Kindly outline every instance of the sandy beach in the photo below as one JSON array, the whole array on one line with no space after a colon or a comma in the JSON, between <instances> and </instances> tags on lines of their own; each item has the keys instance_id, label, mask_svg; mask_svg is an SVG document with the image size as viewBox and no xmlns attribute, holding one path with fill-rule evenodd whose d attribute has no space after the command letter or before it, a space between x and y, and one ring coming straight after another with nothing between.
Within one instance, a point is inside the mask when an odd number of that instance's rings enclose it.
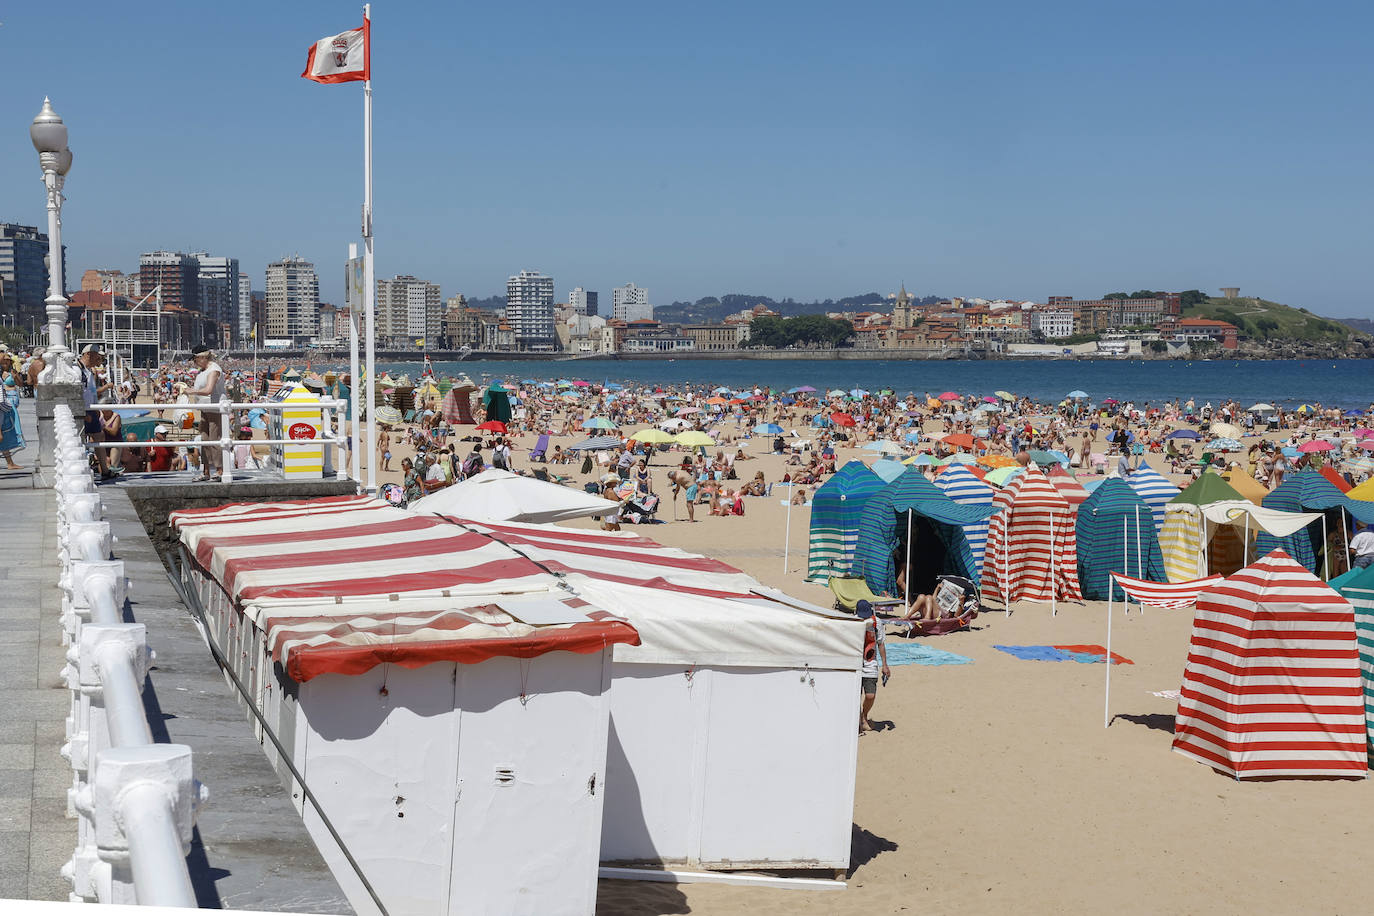
<instances>
[{"instance_id":1,"label":"sandy beach","mask_svg":"<svg viewBox=\"0 0 1374 916\"><path fill-rule=\"evenodd\" d=\"M980 616L970 630L923 641L970 658L972 665L893 667L891 681L880 690L873 716L880 728L860 739L851 866L844 891L806 891L734 886L601 881L598 910L602 914L729 913L774 914L1065 912L1348 913L1362 911L1374 877L1362 864L1364 845L1374 843L1374 821L1364 815L1370 789L1362 780L1236 781L1170 751L1176 701L1153 694L1180 688L1193 611L1115 611L1113 649L1134 663L1112 667L1112 725L1103 729L1104 665L1022 661L995 649L994 644L1104 644L1107 606L1104 602L1045 604L1025 602ZM792 509L788 562L783 556L788 510L778 495L746 499L744 517L712 517L699 505L696 523L687 523L681 499L674 505L665 475L682 453L656 454L651 469L663 523L625 528L663 543L715 557L795 596L827 606L834 600L827 587L804 581L810 507ZM771 483L786 472L782 457L768 454L769 438L740 442L748 458L738 464L741 485L761 469ZM533 434L513 436L515 469L529 469ZM380 481L401 483L400 462L414 450L401 442ZM548 468L579 486L600 472L582 475L577 463ZM836 465L874 454L841 445ZM1155 453L1144 459L1167 475L1168 463ZM758 728L769 729L768 709L758 709ZM565 447L581 436L554 438ZM463 456L470 445L450 440ZM571 526L596 527L589 518Z\"/></svg>"}]
</instances>

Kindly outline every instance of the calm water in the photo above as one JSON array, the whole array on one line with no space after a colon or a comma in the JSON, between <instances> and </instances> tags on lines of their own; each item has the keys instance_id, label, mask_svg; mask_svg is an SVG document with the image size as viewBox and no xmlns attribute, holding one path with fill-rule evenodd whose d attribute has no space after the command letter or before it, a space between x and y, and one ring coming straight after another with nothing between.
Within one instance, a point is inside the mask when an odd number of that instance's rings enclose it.
<instances>
[{"instance_id":1,"label":"calm water","mask_svg":"<svg viewBox=\"0 0 1374 916\"><path fill-rule=\"evenodd\" d=\"M1367 408L1374 400L1374 360L1309 361L906 361L680 360L648 361L586 360L573 362L481 361L433 364L440 376L465 373L479 383L496 377L512 384L521 380L585 379L592 382L648 383L739 388L756 385L782 389L808 384L819 389L892 388L900 393L935 394L948 390L981 395L1002 389L1044 400L1061 400L1070 390L1083 389L1095 400L1112 397L1139 403L1191 398L1216 404L1233 396L1247 406L1260 400L1291 407L1316 401L1331 406ZM381 363L378 369L417 376L422 367L415 363Z\"/></svg>"}]
</instances>

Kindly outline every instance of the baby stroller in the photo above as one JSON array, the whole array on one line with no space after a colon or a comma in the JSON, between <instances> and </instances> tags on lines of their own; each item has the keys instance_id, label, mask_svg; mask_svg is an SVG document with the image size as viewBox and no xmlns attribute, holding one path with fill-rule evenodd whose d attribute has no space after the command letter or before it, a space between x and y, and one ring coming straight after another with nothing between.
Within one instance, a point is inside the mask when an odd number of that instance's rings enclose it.
<instances>
[{"instance_id":1,"label":"baby stroller","mask_svg":"<svg viewBox=\"0 0 1374 916\"><path fill-rule=\"evenodd\" d=\"M658 496L650 494L633 497L626 501L623 506L621 516L622 521L635 524L651 524L656 522L655 515L660 505L660 500Z\"/></svg>"}]
</instances>

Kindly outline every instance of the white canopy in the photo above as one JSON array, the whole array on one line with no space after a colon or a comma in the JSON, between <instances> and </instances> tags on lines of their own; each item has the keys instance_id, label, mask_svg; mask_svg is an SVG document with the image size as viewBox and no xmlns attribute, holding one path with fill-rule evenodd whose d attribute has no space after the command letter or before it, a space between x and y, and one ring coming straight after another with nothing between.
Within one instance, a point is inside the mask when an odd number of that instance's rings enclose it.
<instances>
[{"instance_id":1,"label":"white canopy","mask_svg":"<svg viewBox=\"0 0 1374 916\"><path fill-rule=\"evenodd\" d=\"M452 515L470 519L548 523L577 518L608 514L615 510L617 503L572 488L523 476L499 469L488 469L472 477L424 497L409 506L412 511L440 515Z\"/></svg>"},{"instance_id":2,"label":"white canopy","mask_svg":"<svg viewBox=\"0 0 1374 916\"><path fill-rule=\"evenodd\" d=\"M1223 500L1201 507L1202 514L1210 521L1217 524L1245 525L1247 515L1249 527L1262 530L1276 537L1288 536L1323 518L1321 513L1303 513L1279 510L1256 505L1246 500Z\"/></svg>"}]
</instances>

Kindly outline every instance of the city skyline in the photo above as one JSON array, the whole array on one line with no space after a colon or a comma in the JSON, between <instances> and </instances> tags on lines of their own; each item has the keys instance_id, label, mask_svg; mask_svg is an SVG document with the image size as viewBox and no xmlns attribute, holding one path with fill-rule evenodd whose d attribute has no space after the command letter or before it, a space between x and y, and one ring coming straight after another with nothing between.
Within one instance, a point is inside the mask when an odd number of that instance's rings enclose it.
<instances>
[{"instance_id":1,"label":"city skyline","mask_svg":"<svg viewBox=\"0 0 1374 916\"><path fill-rule=\"evenodd\" d=\"M1141 286L1172 290L1232 286L1336 318L1374 315L1362 264L1372 170L1363 154L1374 128L1356 117L1372 68L1360 45L1374 14L1362 5L1295 16L1280 6L1165 4L1145 11L990 4L973 9L918 9L894 4L847 12L814 4L666 11L461 9L435 4L374 7L378 276L413 275L474 298L501 294L504 278L534 264L564 289L610 290L634 276L663 304L731 291L816 301L905 284L920 293L1043 300ZM257 285L267 264L289 250L320 266L321 300L343 302L339 264L356 237L361 191L361 94L358 86L317 86L298 77L311 41L360 23L361 7L311 3L281 7L250 4L179 15L167 3L128 8L87 5L62 25L64 67L53 69L40 49L51 29L38 7L8 10L0 41L13 75L0 107L0 221L42 226L42 197L26 127L47 94L68 123L75 157L63 216L69 281L87 267L133 268L139 253L164 249L234 256ZM502 132L528 116L554 143L502 144ZM538 24L516 48L497 39L532 14ZM628 120L638 133L635 145L613 142ZM149 120L137 113L147 105L176 115Z\"/></svg>"}]
</instances>

